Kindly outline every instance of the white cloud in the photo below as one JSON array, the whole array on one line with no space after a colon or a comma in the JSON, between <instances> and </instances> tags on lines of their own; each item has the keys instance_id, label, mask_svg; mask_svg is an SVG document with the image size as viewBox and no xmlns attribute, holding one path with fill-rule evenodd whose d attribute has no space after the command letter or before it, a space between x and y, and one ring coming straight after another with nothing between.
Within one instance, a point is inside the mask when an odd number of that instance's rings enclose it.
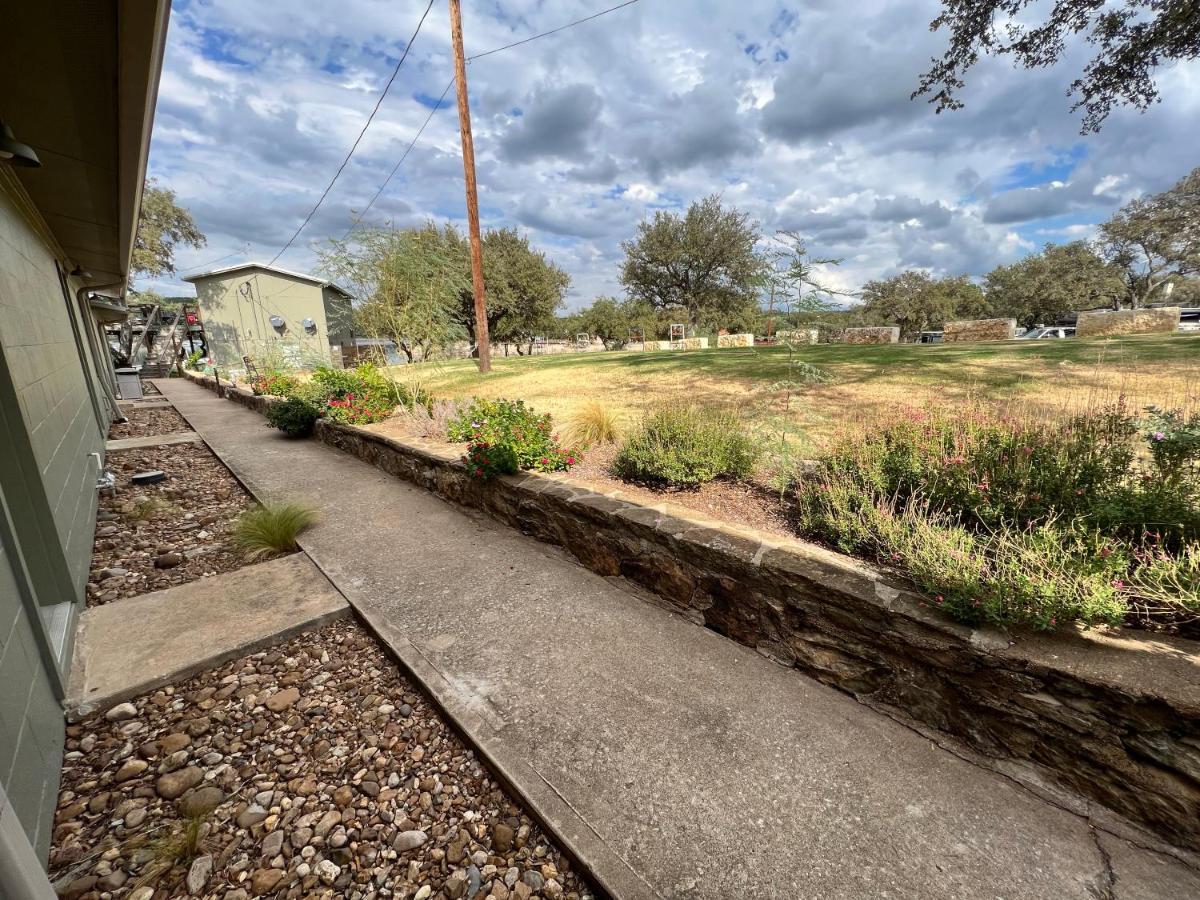
<instances>
[{"instance_id":1,"label":"white cloud","mask_svg":"<svg viewBox=\"0 0 1200 900\"><path fill-rule=\"evenodd\" d=\"M1200 65L1177 65L1161 75L1164 102L1143 115L1119 110L1099 135L1082 138L1063 92L1082 62L1077 52L1065 66L1029 72L986 60L968 75L965 110L941 115L907 95L944 38L926 27L940 6L933 0L868 0L853 4L814 0L787 11L777 0L643 2L559 34L476 61L468 70L484 224L518 226L573 276L572 304L599 293L619 293L620 244L653 207L681 206L714 191L756 217L766 230L799 229L817 254L846 258L829 276L847 289L907 266L976 276L1033 248L1032 235L1081 236L1129 197L1166 188L1194 165L1194 123L1200 115ZM271 258L304 217L359 132L420 13L387 0L295 4L279 0L178 0L173 13L150 169L176 190L211 239L207 248L179 252L181 269L233 252L247 241L251 258ZM314 265L313 244L345 232L354 211L363 209L425 119L452 74L445 9L436 4L378 117L320 213L281 262L296 269ZM461 223L464 214L458 130L452 92L369 217L408 225L428 217ZM596 0L463 0L467 53L477 53L596 12ZM1079 146L1074 170L1011 187L1017 166L1048 166ZM170 281L158 288L188 294L191 287Z\"/></svg>"}]
</instances>

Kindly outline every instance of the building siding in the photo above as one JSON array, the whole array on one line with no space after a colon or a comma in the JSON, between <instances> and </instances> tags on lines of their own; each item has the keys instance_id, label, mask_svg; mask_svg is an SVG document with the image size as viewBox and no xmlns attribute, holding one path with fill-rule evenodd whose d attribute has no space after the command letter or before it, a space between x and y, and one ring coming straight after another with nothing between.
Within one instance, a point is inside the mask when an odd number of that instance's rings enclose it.
<instances>
[{"instance_id":1,"label":"building siding","mask_svg":"<svg viewBox=\"0 0 1200 900\"><path fill-rule=\"evenodd\" d=\"M330 339L340 344L343 330L327 318L327 290L318 284L259 269L244 269L194 280L198 305L213 358L222 366L240 369L243 356L250 356L258 366L287 363L307 367L319 364L341 366L340 351L331 351ZM271 315L282 317L287 327L282 336L269 324ZM305 318L313 318L316 334L307 334L301 324ZM239 289L247 282L252 286L248 294Z\"/></svg>"},{"instance_id":2,"label":"building siding","mask_svg":"<svg viewBox=\"0 0 1200 900\"><path fill-rule=\"evenodd\" d=\"M11 520L8 501L4 497L0 562L0 777L12 809L44 860L48 852L62 756L64 722L59 697L60 674L51 655L42 616L54 604L71 603L77 614L88 577L95 519L97 466L89 454L103 452L105 426L98 414L95 395L96 359L80 355L75 332L95 327L91 317L65 296L54 253L30 226L6 192L0 188L0 341L11 387L0 399L8 410L10 422L23 420L41 489L31 489L47 505L59 545L54 556L66 563L70 588L46 590L48 584L64 585L63 579L34 578L20 552L29 522ZM69 652L75 617L67 616L64 654Z\"/></svg>"}]
</instances>

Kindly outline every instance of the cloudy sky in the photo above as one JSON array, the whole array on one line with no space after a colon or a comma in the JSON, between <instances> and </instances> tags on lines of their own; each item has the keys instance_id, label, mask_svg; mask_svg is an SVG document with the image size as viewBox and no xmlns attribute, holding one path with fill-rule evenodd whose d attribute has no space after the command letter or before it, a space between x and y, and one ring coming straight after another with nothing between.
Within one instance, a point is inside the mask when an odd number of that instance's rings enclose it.
<instances>
[{"instance_id":1,"label":"cloudy sky","mask_svg":"<svg viewBox=\"0 0 1200 900\"><path fill-rule=\"evenodd\" d=\"M1083 46L1058 68L1029 72L987 60L969 74L965 110L939 115L909 93L945 38L927 30L939 4L930 0L805 0L643 0L608 16L470 64L468 68L483 225L517 226L573 277L568 306L577 308L601 293L619 294L620 243L655 209L679 209L710 192L753 214L765 231L797 229L819 255L845 258L831 279L845 288L907 268L978 276L1047 243L1078 239L1133 195L1165 189L1197 164L1195 123L1200 120L1200 64L1181 65L1159 74L1164 101L1145 114L1119 110L1099 134L1083 137L1064 91L1087 57ZM272 258L307 214L357 136L428 0L175 0L150 160L151 174L175 190L209 238L207 247L179 252L179 271ZM314 265L314 246L345 231L381 185L453 76L446 2L437 0L374 124L322 209L278 264L303 271ZM463 223L465 215L454 90L367 218L371 223L417 224L428 218ZM617 0L462 0L467 55L477 54L597 12ZM170 279L140 286L190 296L191 286Z\"/></svg>"}]
</instances>

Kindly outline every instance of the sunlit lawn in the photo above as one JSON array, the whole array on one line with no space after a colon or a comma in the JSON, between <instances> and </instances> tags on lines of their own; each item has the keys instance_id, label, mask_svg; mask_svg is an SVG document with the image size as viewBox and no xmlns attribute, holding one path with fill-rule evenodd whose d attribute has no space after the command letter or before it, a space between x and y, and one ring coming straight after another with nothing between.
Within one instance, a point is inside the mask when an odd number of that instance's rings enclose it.
<instances>
[{"instance_id":1,"label":"sunlit lawn","mask_svg":"<svg viewBox=\"0 0 1200 900\"><path fill-rule=\"evenodd\" d=\"M794 357L830 373L833 382L810 386L793 399L789 416L817 442L838 427L916 406L962 404L972 399L1016 405L1025 411L1053 415L1090 402L1108 402L1123 394L1134 407L1150 404L1190 406L1200 383L1200 335L1177 334L1101 339L1077 339L959 345L824 345L800 348ZM410 378L417 375L436 395L450 397L478 396L520 398L562 420L583 403L600 400L632 421L656 405L694 402L737 408L751 424L767 422L780 413L781 394L770 385L789 378L789 355L783 347L692 351L614 352L494 359L492 373L481 377L473 360L428 363L397 374Z\"/></svg>"}]
</instances>

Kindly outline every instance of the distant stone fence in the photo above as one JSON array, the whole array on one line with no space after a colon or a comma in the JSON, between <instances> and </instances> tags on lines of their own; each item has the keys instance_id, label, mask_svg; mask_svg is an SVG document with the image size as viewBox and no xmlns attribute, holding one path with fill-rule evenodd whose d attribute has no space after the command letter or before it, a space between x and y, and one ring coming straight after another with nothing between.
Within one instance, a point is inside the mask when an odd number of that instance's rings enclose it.
<instances>
[{"instance_id":1,"label":"distant stone fence","mask_svg":"<svg viewBox=\"0 0 1200 900\"><path fill-rule=\"evenodd\" d=\"M669 340L657 341L646 341L643 348L648 351L680 349L687 350L708 349L709 341L707 337L693 337L673 342Z\"/></svg>"},{"instance_id":2,"label":"distant stone fence","mask_svg":"<svg viewBox=\"0 0 1200 900\"><path fill-rule=\"evenodd\" d=\"M898 327L852 327L843 330L840 342L851 344L883 344L898 343L900 335Z\"/></svg>"},{"instance_id":3,"label":"distant stone fence","mask_svg":"<svg viewBox=\"0 0 1200 900\"><path fill-rule=\"evenodd\" d=\"M314 437L449 500L484 511L523 532L566 549L586 567L604 576L622 576L655 593L683 616L874 706L888 708L964 742L1006 776L1069 805L1084 796L1173 842L1200 851L1200 644L1180 638L1135 631L1079 630L1053 635L974 629L953 622L929 608L926 598L867 564L811 544L726 523L668 502L650 507L560 475L525 473L483 482L470 477L461 460L462 448L418 439L397 440L371 430L321 420ZM227 397L260 412L275 400L228 387ZM1137 839L1139 831L1108 815L1112 825ZM191 380L213 389L213 378L186 373ZM1101 809L1091 807L1089 817L1105 816Z\"/></svg>"},{"instance_id":4,"label":"distant stone fence","mask_svg":"<svg viewBox=\"0 0 1200 900\"><path fill-rule=\"evenodd\" d=\"M1147 333L1167 333L1178 331L1181 312L1180 307L1165 307L1149 309L1093 310L1078 313L1076 337L1114 336Z\"/></svg>"},{"instance_id":5,"label":"distant stone fence","mask_svg":"<svg viewBox=\"0 0 1200 900\"><path fill-rule=\"evenodd\" d=\"M750 347L754 347L754 335L751 333L742 333L738 334L726 334L718 335L717 340L717 348Z\"/></svg>"},{"instance_id":6,"label":"distant stone fence","mask_svg":"<svg viewBox=\"0 0 1200 900\"><path fill-rule=\"evenodd\" d=\"M805 344L817 344L819 341L819 329L782 330L775 332L775 338L778 343Z\"/></svg>"},{"instance_id":7,"label":"distant stone fence","mask_svg":"<svg viewBox=\"0 0 1200 900\"><path fill-rule=\"evenodd\" d=\"M1017 321L1013 318L992 318L988 319L954 321L946 323L943 330L943 343L999 341L1015 339Z\"/></svg>"}]
</instances>

